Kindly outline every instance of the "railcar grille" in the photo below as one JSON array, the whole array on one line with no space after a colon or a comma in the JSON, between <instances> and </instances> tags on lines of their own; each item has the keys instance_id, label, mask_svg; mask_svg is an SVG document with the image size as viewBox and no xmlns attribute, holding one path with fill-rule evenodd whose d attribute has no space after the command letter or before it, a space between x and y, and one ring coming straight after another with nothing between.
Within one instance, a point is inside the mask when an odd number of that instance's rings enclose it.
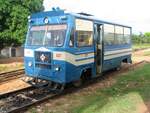
<instances>
[{"instance_id":1,"label":"railcar grille","mask_svg":"<svg viewBox=\"0 0 150 113\"><path fill-rule=\"evenodd\" d=\"M41 64L36 63L35 66L35 67L43 69L51 69L51 65Z\"/></svg>"},{"instance_id":2,"label":"railcar grille","mask_svg":"<svg viewBox=\"0 0 150 113\"><path fill-rule=\"evenodd\" d=\"M42 52L36 51L35 54L35 62L40 63L46 63L50 64L51 62L51 52Z\"/></svg>"}]
</instances>

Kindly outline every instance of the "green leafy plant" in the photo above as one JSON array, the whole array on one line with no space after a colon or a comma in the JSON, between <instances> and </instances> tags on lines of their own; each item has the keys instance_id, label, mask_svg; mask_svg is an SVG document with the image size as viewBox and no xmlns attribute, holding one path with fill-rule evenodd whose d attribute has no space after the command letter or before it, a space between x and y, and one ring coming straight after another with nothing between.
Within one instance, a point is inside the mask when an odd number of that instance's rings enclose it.
<instances>
[{"instance_id":1,"label":"green leafy plant","mask_svg":"<svg viewBox=\"0 0 150 113\"><path fill-rule=\"evenodd\" d=\"M7 46L19 46L23 44L24 43L27 29L27 23L28 19L27 17L32 13L42 11L44 9L43 4L43 0L0 0L0 50Z\"/></svg>"}]
</instances>

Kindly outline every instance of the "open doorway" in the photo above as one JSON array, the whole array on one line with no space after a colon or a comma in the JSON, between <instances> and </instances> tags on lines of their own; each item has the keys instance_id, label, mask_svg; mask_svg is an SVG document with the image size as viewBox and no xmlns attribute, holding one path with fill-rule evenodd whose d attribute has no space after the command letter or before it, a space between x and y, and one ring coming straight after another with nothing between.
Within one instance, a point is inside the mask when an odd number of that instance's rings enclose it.
<instances>
[{"instance_id":1,"label":"open doorway","mask_svg":"<svg viewBox=\"0 0 150 113\"><path fill-rule=\"evenodd\" d=\"M96 64L95 62L96 66L96 69L97 75L101 75L100 74L102 70L102 35L103 37L102 33L103 29L103 25L101 24L95 24L95 56L96 54L95 60Z\"/></svg>"}]
</instances>

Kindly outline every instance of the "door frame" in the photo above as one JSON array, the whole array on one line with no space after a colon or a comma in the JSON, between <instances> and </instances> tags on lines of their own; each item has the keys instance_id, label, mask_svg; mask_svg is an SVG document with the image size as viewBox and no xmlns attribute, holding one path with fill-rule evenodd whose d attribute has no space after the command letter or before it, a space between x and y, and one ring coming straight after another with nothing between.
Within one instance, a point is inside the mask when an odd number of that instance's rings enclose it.
<instances>
[{"instance_id":1,"label":"door frame","mask_svg":"<svg viewBox=\"0 0 150 113\"><path fill-rule=\"evenodd\" d=\"M104 26L102 23L94 23L94 36L95 42L94 40L95 46L95 64L96 72L96 76L100 76L102 72L103 60L103 35L104 31L103 33L104 28L103 30ZM98 56L97 58L98 54L100 55L100 59L98 61ZM100 49L100 53L98 53L98 49Z\"/></svg>"}]
</instances>

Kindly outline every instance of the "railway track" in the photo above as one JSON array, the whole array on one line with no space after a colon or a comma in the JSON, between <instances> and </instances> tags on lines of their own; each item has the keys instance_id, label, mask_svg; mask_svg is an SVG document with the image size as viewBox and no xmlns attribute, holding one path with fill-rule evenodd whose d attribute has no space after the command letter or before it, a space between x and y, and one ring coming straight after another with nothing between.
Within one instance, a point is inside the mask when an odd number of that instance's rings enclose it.
<instances>
[{"instance_id":1,"label":"railway track","mask_svg":"<svg viewBox=\"0 0 150 113\"><path fill-rule=\"evenodd\" d=\"M0 73L0 84L6 81L11 80L17 78L19 78L23 76L25 72L24 73L24 69L19 69L17 70L3 73Z\"/></svg>"},{"instance_id":2,"label":"railway track","mask_svg":"<svg viewBox=\"0 0 150 113\"><path fill-rule=\"evenodd\" d=\"M55 98L55 97L59 96L59 92L57 92L57 93L53 91L46 88L42 88L28 87L29 88L25 88L17 91L4 94L0 95L0 113L11 113L18 112L28 107L43 101L49 99Z\"/></svg>"},{"instance_id":3,"label":"railway track","mask_svg":"<svg viewBox=\"0 0 150 113\"><path fill-rule=\"evenodd\" d=\"M78 88L66 88L64 91L60 93L52 91L47 88L39 88L31 87L23 89L17 91L4 94L0 95L0 113L9 113L20 112L24 112L21 110L24 110L28 108L30 106L34 106L32 105L38 104L49 99L55 99L59 97L69 93L69 94L75 92L79 90L80 91L81 89L101 81L102 80L106 80L108 76L111 76L112 74L116 75L118 71L115 71L108 73L104 76L98 78L100 79L93 79L89 81L90 82L84 84L82 87ZM143 63L145 63L145 61L144 61L137 63L124 68L121 70L119 71L122 72L129 70L134 67L135 68L139 65Z\"/></svg>"}]
</instances>

